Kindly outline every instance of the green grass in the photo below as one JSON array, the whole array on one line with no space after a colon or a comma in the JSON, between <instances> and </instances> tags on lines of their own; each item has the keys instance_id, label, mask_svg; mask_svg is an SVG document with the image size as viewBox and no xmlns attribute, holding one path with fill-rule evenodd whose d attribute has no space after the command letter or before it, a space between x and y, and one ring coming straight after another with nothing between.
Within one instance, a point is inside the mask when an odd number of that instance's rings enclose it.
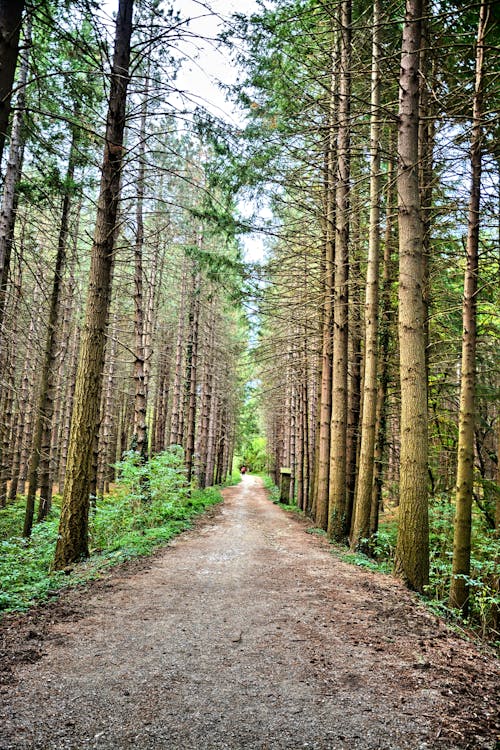
<instances>
[{"instance_id":1,"label":"green grass","mask_svg":"<svg viewBox=\"0 0 500 750\"><path fill-rule=\"evenodd\" d=\"M300 514L304 514L302 510L298 508L296 504L289 504L280 502L280 489L274 484L273 480L269 475L261 473L257 474L263 479L264 487L268 493L269 498L274 504L279 505L282 509Z\"/></svg>"},{"instance_id":2,"label":"green grass","mask_svg":"<svg viewBox=\"0 0 500 750\"><path fill-rule=\"evenodd\" d=\"M89 521L89 558L75 566L70 574L51 570L58 530L60 498L54 498L54 505L48 520L34 526L32 537L28 540L21 538L25 504L23 498L0 511L0 612L23 611L38 602L47 601L63 589L98 577L101 571L130 559L148 555L190 526L194 517L223 499L218 488L213 487L202 490L194 489L190 491L185 485L181 453L164 453L151 460L146 467L138 467L130 456L120 466L122 476L115 493L97 501L97 507L91 509ZM141 496L145 472L148 476L148 500Z\"/></svg>"}]
</instances>

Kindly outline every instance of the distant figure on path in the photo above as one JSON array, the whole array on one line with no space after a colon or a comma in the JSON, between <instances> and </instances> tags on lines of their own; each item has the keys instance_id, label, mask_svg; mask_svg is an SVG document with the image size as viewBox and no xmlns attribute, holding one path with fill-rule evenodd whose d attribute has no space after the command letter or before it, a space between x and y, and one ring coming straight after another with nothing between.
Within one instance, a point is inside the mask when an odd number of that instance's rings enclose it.
<instances>
[{"instance_id":1,"label":"distant figure on path","mask_svg":"<svg viewBox=\"0 0 500 750\"><path fill-rule=\"evenodd\" d=\"M247 469L245 465L243 465L240 469L240 473L244 475L246 473Z\"/></svg>"}]
</instances>

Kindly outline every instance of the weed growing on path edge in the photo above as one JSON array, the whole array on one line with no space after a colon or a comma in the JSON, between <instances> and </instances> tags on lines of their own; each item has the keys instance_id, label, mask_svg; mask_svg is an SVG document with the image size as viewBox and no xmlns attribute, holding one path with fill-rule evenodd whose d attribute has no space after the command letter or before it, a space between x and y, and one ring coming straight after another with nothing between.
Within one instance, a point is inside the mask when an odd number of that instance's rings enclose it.
<instances>
[{"instance_id":1,"label":"weed growing on path edge","mask_svg":"<svg viewBox=\"0 0 500 750\"><path fill-rule=\"evenodd\" d=\"M262 479L270 500L275 504L280 506L281 509L304 515L304 512L294 504L289 504L280 502L280 490L274 483L271 477L266 474L258 474Z\"/></svg>"},{"instance_id":2,"label":"weed growing on path edge","mask_svg":"<svg viewBox=\"0 0 500 750\"><path fill-rule=\"evenodd\" d=\"M90 513L89 524L90 557L74 567L70 573L51 570L59 523L60 498L55 497L53 509L47 521L35 525L31 539L27 540L20 536L25 504L24 498L2 510L0 532L0 612L24 611L34 604L54 597L62 590L99 577L101 571L130 559L148 555L191 526L191 519L222 499L219 489L214 486L203 490L186 488L181 452L173 451L154 457L145 467L151 466L148 477L151 498L146 503L139 493L144 466L138 467L134 456L128 456L119 464L120 478L113 493L97 500Z\"/></svg>"}]
</instances>

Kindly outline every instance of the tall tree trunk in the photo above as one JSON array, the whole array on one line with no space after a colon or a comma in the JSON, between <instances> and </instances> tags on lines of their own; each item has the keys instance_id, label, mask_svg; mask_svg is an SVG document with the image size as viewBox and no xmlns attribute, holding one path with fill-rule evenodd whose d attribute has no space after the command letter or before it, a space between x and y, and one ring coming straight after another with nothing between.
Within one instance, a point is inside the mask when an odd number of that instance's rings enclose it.
<instances>
[{"instance_id":1,"label":"tall tree trunk","mask_svg":"<svg viewBox=\"0 0 500 750\"><path fill-rule=\"evenodd\" d=\"M370 536L370 518L372 501L377 395L378 339L378 289L380 238L380 202L381 186L380 163L380 84L381 28L380 24L381 0L374 0L372 26L371 112L370 133L370 202L369 243L366 275L364 369L359 470L356 488L355 513L350 545L354 549L360 548L366 551L367 545L366 541Z\"/></svg>"},{"instance_id":2,"label":"tall tree trunk","mask_svg":"<svg viewBox=\"0 0 500 750\"><path fill-rule=\"evenodd\" d=\"M330 456L330 426L331 422L333 330L333 277L334 243L331 232L327 229L324 270L325 275L324 288L322 346L320 402L319 409L318 462L315 492L315 522L318 527L326 530L328 523L328 511ZM326 222L330 224L329 217Z\"/></svg>"},{"instance_id":3,"label":"tall tree trunk","mask_svg":"<svg viewBox=\"0 0 500 750\"><path fill-rule=\"evenodd\" d=\"M39 470L43 481L40 486L40 496L38 514L38 521L45 519L51 507L52 493L52 484L50 474L50 456L53 414L54 410L54 392L57 374L55 365L57 356L57 326L59 318L61 290L66 257L66 249L71 201L71 193L77 155L77 133L74 129L67 168L65 192L63 200L56 258L50 305L46 344L40 377L41 382L37 415L36 419L28 479L28 489L23 534L26 538L31 535Z\"/></svg>"},{"instance_id":4,"label":"tall tree trunk","mask_svg":"<svg viewBox=\"0 0 500 750\"><path fill-rule=\"evenodd\" d=\"M133 0L120 0L116 24L116 32L104 155L96 225L92 250L85 324L80 351L65 484L54 564L57 570L88 555L88 518L93 446L99 415L105 345L105 336L110 300L114 245L123 155L123 142L132 27Z\"/></svg>"},{"instance_id":5,"label":"tall tree trunk","mask_svg":"<svg viewBox=\"0 0 500 750\"><path fill-rule=\"evenodd\" d=\"M0 161L1 163L7 133L10 111L11 94L13 87L19 47L19 40L24 4L24 0L1 0L0 5Z\"/></svg>"},{"instance_id":6,"label":"tall tree trunk","mask_svg":"<svg viewBox=\"0 0 500 750\"><path fill-rule=\"evenodd\" d=\"M17 186L21 175L24 147L23 125L26 105L26 85L28 76L32 26L31 17L28 17L26 26L25 45L21 58L16 111L13 120L11 132L9 154L3 188L2 204L0 214L0 344L3 337L3 321L11 253L14 231L17 203Z\"/></svg>"},{"instance_id":7,"label":"tall tree trunk","mask_svg":"<svg viewBox=\"0 0 500 750\"><path fill-rule=\"evenodd\" d=\"M5 507L7 500L8 481L12 473L12 437L16 361L16 352L15 348L12 344L5 356L6 360L5 365L6 369L4 385L3 389L4 393L1 406L2 422L0 430L0 507ZM14 337L16 333L16 327L14 323L13 328Z\"/></svg>"},{"instance_id":8,"label":"tall tree trunk","mask_svg":"<svg viewBox=\"0 0 500 750\"><path fill-rule=\"evenodd\" d=\"M219 397L218 388L219 385L216 371L214 369L213 378L213 389L209 419L208 438L206 466L205 477L205 486L213 486L214 482L215 461L216 449L216 432Z\"/></svg>"},{"instance_id":9,"label":"tall tree trunk","mask_svg":"<svg viewBox=\"0 0 500 750\"><path fill-rule=\"evenodd\" d=\"M112 439L114 428L113 422L115 401L115 380L117 337L117 317L115 312L112 323L110 339L108 349L105 383L102 408L101 448L99 455L99 462L97 474L96 496L101 497L109 491L110 467L114 459L113 444Z\"/></svg>"},{"instance_id":10,"label":"tall tree trunk","mask_svg":"<svg viewBox=\"0 0 500 750\"><path fill-rule=\"evenodd\" d=\"M207 486L207 478L206 474L207 464L209 435L210 415L213 394L215 359L214 347L215 341L215 328L216 324L215 313L215 297L211 303L208 321L208 343L205 349L205 358L200 409L200 422L197 453L198 453L198 487L203 488Z\"/></svg>"},{"instance_id":11,"label":"tall tree trunk","mask_svg":"<svg viewBox=\"0 0 500 750\"><path fill-rule=\"evenodd\" d=\"M186 478L188 485L191 481L193 470L196 424L197 386L198 360L199 337L200 299L201 291L200 287L201 279L201 274L198 270L194 269L192 296L189 317L189 337L186 356L186 446L185 454Z\"/></svg>"},{"instance_id":12,"label":"tall tree trunk","mask_svg":"<svg viewBox=\"0 0 500 750\"><path fill-rule=\"evenodd\" d=\"M161 337L163 341L159 348L159 354L157 364L157 381L153 429L153 452L158 453L165 450L167 446L168 399L170 384L172 350L171 339L164 332Z\"/></svg>"},{"instance_id":13,"label":"tall tree trunk","mask_svg":"<svg viewBox=\"0 0 500 750\"><path fill-rule=\"evenodd\" d=\"M132 449L138 453L142 463L147 460L148 443L147 436L147 404L145 362L145 320L143 284L144 273L143 268L144 224L143 214L145 169L145 148L147 109L149 90L149 69L146 75L140 122L137 187L136 220L136 238L134 252L135 271L134 276L134 302L135 314L134 323L135 345L134 378L135 386L134 409L134 420L132 444Z\"/></svg>"},{"instance_id":14,"label":"tall tree trunk","mask_svg":"<svg viewBox=\"0 0 500 750\"><path fill-rule=\"evenodd\" d=\"M317 450L317 470L315 482L314 512L316 525L326 531L328 524L329 483L330 461L330 437L332 386L333 348L333 304L334 282L335 232L335 186L336 128L337 69L337 40L334 32L332 43L331 60L332 67L330 81L327 121L327 131L325 137L324 176L324 212L323 275L322 343L318 441Z\"/></svg>"},{"instance_id":15,"label":"tall tree trunk","mask_svg":"<svg viewBox=\"0 0 500 750\"><path fill-rule=\"evenodd\" d=\"M378 366L378 377L374 455L373 480L370 521L370 536L378 531L379 514L382 503L383 464L386 445L387 419L387 394L389 379L389 362L393 323L393 310L391 302L391 288L393 280L393 264L392 260L393 240L393 212L394 208L393 171L393 157L389 156L387 171L387 176L384 248L382 276L380 330ZM394 153L392 133L389 139L389 154Z\"/></svg>"},{"instance_id":16,"label":"tall tree trunk","mask_svg":"<svg viewBox=\"0 0 500 750\"><path fill-rule=\"evenodd\" d=\"M81 337L81 332L80 327L76 324L70 346L67 381L63 401L64 407L62 421L58 475L58 487L59 493L63 495L70 439L70 432L73 409L75 390L75 385L78 363L78 355Z\"/></svg>"},{"instance_id":17,"label":"tall tree trunk","mask_svg":"<svg viewBox=\"0 0 500 750\"><path fill-rule=\"evenodd\" d=\"M349 332L348 347L348 391L347 414L346 455L346 498L345 525L348 535L351 531L355 496L355 489L357 474L357 464L359 449L360 413L361 405L361 374L362 356L361 347L362 343L361 324L361 283L358 258L352 267L350 286ZM359 246L359 241L352 243L354 247Z\"/></svg>"},{"instance_id":18,"label":"tall tree trunk","mask_svg":"<svg viewBox=\"0 0 500 750\"><path fill-rule=\"evenodd\" d=\"M184 257L182 267L181 290L179 306L176 345L175 372L173 388L172 413L171 422L170 440L169 441L171 445L181 445L183 441L183 432L181 428L181 414L183 413L182 394L183 363L184 343L185 313L186 288L187 282L186 259Z\"/></svg>"},{"instance_id":19,"label":"tall tree trunk","mask_svg":"<svg viewBox=\"0 0 500 750\"><path fill-rule=\"evenodd\" d=\"M468 211L468 227L466 251L467 259L464 282L463 310L462 315L463 320L458 453L452 572L449 601L451 606L467 611L469 602L469 587L467 579L470 575L471 533L473 490L476 367L478 270L479 264L480 196L481 189L483 68L484 64L484 42L489 13L489 2L482 1L480 9L476 49L475 87L473 101L473 124L470 149L471 167L471 187Z\"/></svg>"},{"instance_id":20,"label":"tall tree trunk","mask_svg":"<svg viewBox=\"0 0 500 750\"><path fill-rule=\"evenodd\" d=\"M349 244L350 163L350 126L351 69L351 0L342 0L340 7L340 44L339 101L337 152L336 223L334 275L334 312L332 414L331 427L328 536L337 541L346 540L348 533L346 511L346 459L347 437L348 361Z\"/></svg>"},{"instance_id":21,"label":"tall tree trunk","mask_svg":"<svg viewBox=\"0 0 500 750\"><path fill-rule=\"evenodd\" d=\"M426 376L424 282L423 231L420 213L420 198L418 178L419 49L421 40L422 0L406 0L406 11L403 32L400 83L398 138L398 208L400 260L399 267L399 327L401 406L401 434L399 527L395 558L395 572L411 588L422 592L429 579L428 491L427 385Z\"/></svg>"},{"instance_id":22,"label":"tall tree trunk","mask_svg":"<svg viewBox=\"0 0 500 750\"><path fill-rule=\"evenodd\" d=\"M67 279L63 286L62 298L64 304L61 316L62 320L61 331L58 335L58 348L57 375L56 379L54 412L52 422L50 474L52 475L52 484L59 480L59 472L62 450L62 438L64 426L63 417L66 409L65 396L68 389L67 379L68 373L71 369L71 340L73 332L73 316L75 304L75 289L76 285L75 270L77 255L77 239L79 235L79 227L82 204L80 199L77 209L73 228L72 249L69 264ZM41 473L40 480L40 486L48 481Z\"/></svg>"}]
</instances>

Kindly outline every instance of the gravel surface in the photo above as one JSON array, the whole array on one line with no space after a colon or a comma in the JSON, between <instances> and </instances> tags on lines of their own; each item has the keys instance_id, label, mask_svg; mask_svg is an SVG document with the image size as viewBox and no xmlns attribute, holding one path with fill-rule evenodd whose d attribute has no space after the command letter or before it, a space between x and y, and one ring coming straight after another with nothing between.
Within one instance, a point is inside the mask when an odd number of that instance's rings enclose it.
<instances>
[{"instance_id":1,"label":"gravel surface","mask_svg":"<svg viewBox=\"0 0 500 750\"><path fill-rule=\"evenodd\" d=\"M131 565L82 590L68 592L56 603L25 616L6 618L1 627L4 684L0 692L0 749L125 749L218 750L227 749L417 750L431 748L497 749L500 671L494 658L451 633L396 581L337 561L323 538L306 532L310 523L269 503L259 479L247 475L239 486L224 491L225 503L192 531L180 537L147 562Z\"/></svg>"}]
</instances>

